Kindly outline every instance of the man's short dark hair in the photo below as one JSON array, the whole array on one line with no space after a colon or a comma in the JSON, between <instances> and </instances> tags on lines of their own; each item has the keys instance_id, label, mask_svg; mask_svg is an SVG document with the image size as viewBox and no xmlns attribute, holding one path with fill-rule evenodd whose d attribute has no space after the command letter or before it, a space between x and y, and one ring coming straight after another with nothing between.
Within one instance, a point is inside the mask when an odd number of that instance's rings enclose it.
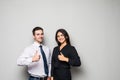
<instances>
[{"instance_id":1,"label":"man's short dark hair","mask_svg":"<svg viewBox=\"0 0 120 80\"><path fill-rule=\"evenodd\" d=\"M34 28L33 28L32 32L34 36L35 35L35 31L40 30L44 31L43 30L43 28L42 27L38 27L38 26Z\"/></svg>"}]
</instances>

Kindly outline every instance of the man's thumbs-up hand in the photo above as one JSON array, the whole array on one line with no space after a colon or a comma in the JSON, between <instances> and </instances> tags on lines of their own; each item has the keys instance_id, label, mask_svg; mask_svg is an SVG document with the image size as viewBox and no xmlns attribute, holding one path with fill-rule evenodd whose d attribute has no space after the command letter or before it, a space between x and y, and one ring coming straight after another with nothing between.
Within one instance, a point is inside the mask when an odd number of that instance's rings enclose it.
<instances>
[{"instance_id":1,"label":"man's thumbs-up hand","mask_svg":"<svg viewBox=\"0 0 120 80\"><path fill-rule=\"evenodd\" d=\"M32 59L32 62L35 62L39 61L40 57L39 53L38 52L37 50L36 53L34 55Z\"/></svg>"}]
</instances>

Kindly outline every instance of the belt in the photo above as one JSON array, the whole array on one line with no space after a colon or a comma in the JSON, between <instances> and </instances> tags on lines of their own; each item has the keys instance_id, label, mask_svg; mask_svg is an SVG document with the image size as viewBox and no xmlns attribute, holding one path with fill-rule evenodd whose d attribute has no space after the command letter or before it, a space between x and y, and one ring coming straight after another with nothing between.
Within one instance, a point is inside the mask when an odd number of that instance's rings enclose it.
<instances>
[{"instance_id":1,"label":"belt","mask_svg":"<svg viewBox=\"0 0 120 80\"><path fill-rule=\"evenodd\" d=\"M47 76L45 77L38 77L30 76L30 78L33 78L37 80L47 80Z\"/></svg>"}]
</instances>

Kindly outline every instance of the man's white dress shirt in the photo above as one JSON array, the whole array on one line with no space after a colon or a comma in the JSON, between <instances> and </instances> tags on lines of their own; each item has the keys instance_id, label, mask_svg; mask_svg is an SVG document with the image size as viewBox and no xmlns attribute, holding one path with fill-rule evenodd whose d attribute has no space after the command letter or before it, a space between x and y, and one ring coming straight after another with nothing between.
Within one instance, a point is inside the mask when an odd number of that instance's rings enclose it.
<instances>
[{"instance_id":1,"label":"man's white dress shirt","mask_svg":"<svg viewBox=\"0 0 120 80\"><path fill-rule=\"evenodd\" d=\"M26 65L28 66L28 72L31 76L38 77L45 77L46 75L44 71L44 65L42 55L40 49L40 47L38 46L42 45L42 47L46 56L47 61L49 70L49 75L47 76L50 76L51 68L51 56L49 48L43 45L36 42L33 42L35 43L30 46L26 48L25 49L21 56L17 59L17 64L21 66ZM36 62L32 62L32 58L35 54L37 50L40 55L40 60Z\"/></svg>"}]
</instances>

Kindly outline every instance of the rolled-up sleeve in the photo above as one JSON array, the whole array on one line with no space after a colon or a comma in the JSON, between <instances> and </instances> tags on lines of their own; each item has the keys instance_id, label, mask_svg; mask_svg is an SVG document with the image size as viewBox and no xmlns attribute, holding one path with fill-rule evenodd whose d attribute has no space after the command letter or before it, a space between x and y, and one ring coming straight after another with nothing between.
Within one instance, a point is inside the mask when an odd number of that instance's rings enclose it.
<instances>
[{"instance_id":1,"label":"rolled-up sleeve","mask_svg":"<svg viewBox=\"0 0 120 80\"><path fill-rule=\"evenodd\" d=\"M17 65L21 66L26 65L30 65L32 62L32 57L30 55L30 49L28 48L26 48L20 57L18 57L17 61Z\"/></svg>"}]
</instances>

